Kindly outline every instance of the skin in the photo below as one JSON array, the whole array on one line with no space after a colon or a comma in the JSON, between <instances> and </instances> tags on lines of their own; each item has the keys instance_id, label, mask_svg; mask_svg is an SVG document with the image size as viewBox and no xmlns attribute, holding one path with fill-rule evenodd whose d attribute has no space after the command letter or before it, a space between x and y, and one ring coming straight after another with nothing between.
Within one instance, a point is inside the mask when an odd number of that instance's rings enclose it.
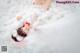
<instances>
[{"instance_id":1,"label":"skin","mask_svg":"<svg viewBox=\"0 0 80 53\"><path fill-rule=\"evenodd\" d=\"M20 20L22 17L23 16L16 16L16 20Z\"/></svg>"},{"instance_id":2,"label":"skin","mask_svg":"<svg viewBox=\"0 0 80 53\"><path fill-rule=\"evenodd\" d=\"M39 6L44 9L47 10L48 10L51 4L52 0L33 0L33 5L35 5Z\"/></svg>"},{"instance_id":3,"label":"skin","mask_svg":"<svg viewBox=\"0 0 80 53\"><path fill-rule=\"evenodd\" d=\"M23 31L29 30L30 28L31 27L27 24L25 24L23 28L22 26Z\"/></svg>"}]
</instances>

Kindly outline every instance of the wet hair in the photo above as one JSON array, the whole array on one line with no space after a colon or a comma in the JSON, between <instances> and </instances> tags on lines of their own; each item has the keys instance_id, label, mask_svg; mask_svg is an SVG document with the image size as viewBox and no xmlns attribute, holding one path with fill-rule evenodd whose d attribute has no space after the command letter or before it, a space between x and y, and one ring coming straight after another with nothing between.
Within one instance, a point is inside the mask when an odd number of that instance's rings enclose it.
<instances>
[{"instance_id":1,"label":"wet hair","mask_svg":"<svg viewBox=\"0 0 80 53\"><path fill-rule=\"evenodd\" d=\"M21 29L23 27L21 27L17 29L17 33L19 37L20 36L24 38L28 35ZM14 37L12 34L11 38L16 42L21 42L16 38L18 37Z\"/></svg>"},{"instance_id":2,"label":"wet hair","mask_svg":"<svg viewBox=\"0 0 80 53\"><path fill-rule=\"evenodd\" d=\"M14 41L17 42L21 42L17 40L17 38L12 35L13 36L11 36Z\"/></svg>"},{"instance_id":3,"label":"wet hair","mask_svg":"<svg viewBox=\"0 0 80 53\"><path fill-rule=\"evenodd\" d=\"M17 34L22 37L26 37L27 35L21 28L21 27L17 29Z\"/></svg>"}]
</instances>

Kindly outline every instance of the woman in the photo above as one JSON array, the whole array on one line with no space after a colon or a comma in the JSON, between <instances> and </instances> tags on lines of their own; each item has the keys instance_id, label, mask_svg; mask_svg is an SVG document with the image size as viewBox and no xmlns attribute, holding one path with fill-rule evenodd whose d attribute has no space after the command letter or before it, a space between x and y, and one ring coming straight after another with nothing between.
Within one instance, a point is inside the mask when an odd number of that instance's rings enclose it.
<instances>
[{"instance_id":1,"label":"woman","mask_svg":"<svg viewBox=\"0 0 80 53\"><path fill-rule=\"evenodd\" d=\"M27 34L30 28L30 23L28 22L24 22L22 27L20 27L16 30L14 32L12 36L12 38L15 42L19 42L22 41L26 36L27 38ZM18 21L20 18L21 17L17 17Z\"/></svg>"},{"instance_id":2,"label":"woman","mask_svg":"<svg viewBox=\"0 0 80 53\"><path fill-rule=\"evenodd\" d=\"M24 38L27 37L27 34L29 32L30 27L32 27L32 25L35 25L33 28L35 28L37 25L34 24L36 23L35 21L37 21L37 18L43 15L41 15L42 14L42 10L40 15L40 11L41 9L45 11L49 10L49 7L50 7L51 3L52 0L32 0L33 6L35 6L36 4L37 9L40 8L38 11L35 11L33 10L34 11L34 14L32 15L32 18L30 17L29 18L31 18L31 19L28 20L31 20L30 22L24 22L24 18L22 18L21 16L18 16L16 18L18 22L19 25L24 25L20 27L15 31L15 33L13 33L12 38L14 41L19 42L22 41ZM23 22L25 23L23 24ZM33 8L36 9L36 8ZM38 12L38 13L37 12ZM32 20L31 20L32 19ZM35 22L35 23L34 23ZM21 23L22 23L22 24ZM38 24L39 24L39 23Z\"/></svg>"}]
</instances>

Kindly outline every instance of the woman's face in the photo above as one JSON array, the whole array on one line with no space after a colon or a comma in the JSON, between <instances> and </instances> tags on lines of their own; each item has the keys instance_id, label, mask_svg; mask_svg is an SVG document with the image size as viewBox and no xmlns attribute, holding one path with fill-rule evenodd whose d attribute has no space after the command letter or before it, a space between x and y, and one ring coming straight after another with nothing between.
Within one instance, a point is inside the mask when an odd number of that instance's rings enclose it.
<instances>
[{"instance_id":1,"label":"woman's face","mask_svg":"<svg viewBox=\"0 0 80 53\"><path fill-rule=\"evenodd\" d=\"M30 29L30 25L26 24L25 24L23 28L22 26L22 30L25 31Z\"/></svg>"}]
</instances>

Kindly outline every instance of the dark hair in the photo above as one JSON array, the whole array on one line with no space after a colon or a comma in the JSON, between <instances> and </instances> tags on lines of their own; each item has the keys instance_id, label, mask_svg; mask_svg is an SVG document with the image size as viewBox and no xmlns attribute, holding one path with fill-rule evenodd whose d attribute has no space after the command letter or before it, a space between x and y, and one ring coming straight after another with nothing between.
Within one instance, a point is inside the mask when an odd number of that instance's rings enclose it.
<instances>
[{"instance_id":1,"label":"dark hair","mask_svg":"<svg viewBox=\"0 0 80 53\"><path fill-rule=\"evenodd\" d=\"M19 42L16 37L14 37L13 35L11 36L14 41Z\"/></svg>"},{"instance_id":2,"label":"dark hair","mask_svg":"<svg viewBox=\"0 0 80 53\"><path fill-rule=\"evenodd\" d=\"M21 27L17 29L17 34L22 37L26 37L27 35L21 28Z\"/></svg>"}]
</instances>

